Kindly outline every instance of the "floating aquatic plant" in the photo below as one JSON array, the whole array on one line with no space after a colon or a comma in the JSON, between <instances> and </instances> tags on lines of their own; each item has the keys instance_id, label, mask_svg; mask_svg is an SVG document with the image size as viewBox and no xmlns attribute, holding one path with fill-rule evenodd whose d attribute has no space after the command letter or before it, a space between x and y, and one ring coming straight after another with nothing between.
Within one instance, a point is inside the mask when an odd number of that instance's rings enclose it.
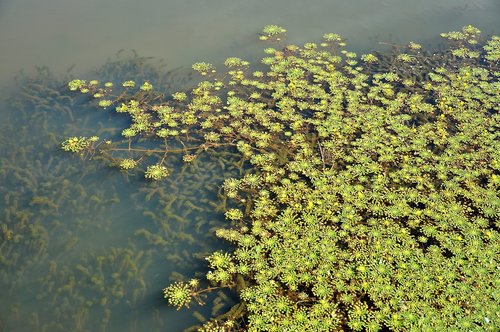
<instances>
[{"instance_id":1,"label":"floating aquatic plant","mask_svg":"<svg viewBox=\"0 0 500 332\"><path fill-rule=\"evenodd\" d=\"M63 142L62 142L61 146L64 151L79 153L87 149L92 145L90 144L99 140L98 136L94 136L89 138L85 137L75 137L69 138Z\"/></svg>"},{"instance_id":2,"label":"floating aquatic plant","mask_svg":"<svg viewBox=\"0 0 500 332\"><path fill-rule=\"evenodd\" d=\"M227 75L216 76L214 65L202 62L194 64L192 69L209 78L187 92L175 92L169 101L153 90L114 94L110 88L75 80L68 84L71 91L86 90L118 106L117 111L130 115L130 131L124 131L125 141L102 146L65 141L66 150L80 153L86 149L100 149L102 155L112 159L124 153L133 161L156 153L161 163L147 166L146 178L161 179L170 174L165 165L172 153L182 153L186 162L213 149L232 149L240 152L242 177L225 179L222 186L225 214L232 226L215 231L217 236L234 244L233 250L209 255L207 281L236 291L242 301L225 314L204 325L201 330L301 331L354 330L494 330L499 324L498 268L500 199L498 194L500 163L498 136L500 101L499 88L498 37L482 40L478 29L468 25L460 31L441 34L452 43L450 50L429 54L413 41L406 48L393 47L395 53L362 55L360 63L356 53L341 49L345 44L337 34L324 34L324 43L268 47L263 61L267 70L247 71L248 63L236 58L226 59ZM179 281L166 288L164 294L171 305L184 307L202 291ZM279 40L286 30L274 25L265 27L260 40ZM156 142L159 147L141 145L146 140Z\"/></svg>"},{"instance_id":3,"label":"floating aquatic plant","mask_svg":"<svg viewBox=\"0 0 500 332\"><path fill-rule=\"evenodd\" d=\"M160 180L166 178L170 173L168 169L165 166L157 164L158 165L149 165L145 173L145 177L148 179L156 180Z\"/></svg>"},{"instance_id":4,"label":"floating aquatic plant","mask_svg":"<svg viewBox=\"0 0 500 332\"><path fill-rule=\"evenodd\" d=\"M120 163L119 165L121 169L126 170L132 169L136 167L138 162L132 159L123 159Z\"/></svg>"}]
</instances>

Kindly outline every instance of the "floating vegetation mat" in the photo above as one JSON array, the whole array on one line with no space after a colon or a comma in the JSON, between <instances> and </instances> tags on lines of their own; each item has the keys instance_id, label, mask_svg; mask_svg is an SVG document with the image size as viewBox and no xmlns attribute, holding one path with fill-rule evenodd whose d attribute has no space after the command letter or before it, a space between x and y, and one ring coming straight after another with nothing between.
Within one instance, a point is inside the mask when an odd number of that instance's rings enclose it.
<instances>
[{"instance_id":1,"label":"floating vegetation mat","mask_svg":"<svg viewBox=\"0 0 500 332\"><path fill-rule=\"evenodd\" d=\"M482 38L478 29L468 25L461 30L440 35L451 44L449 49L430 54L417 43L393 47L390 52L358 55L345 49L346 44L338 34L326 33L321 42L301 46L284 44L286 29L274 25L266 26L259 38L269 45L259 66L238 58L227 58L222 71L203 61L191 67L203 78L191 89L165 87L153 70L135 70L133 76L108 64L105 81L72 79L64 92L29 103L28 111L40 103L48 105L41 116L24 111L27 120L39 116L43 127L61 97L64 102L55 128L33 143L11 142L12 134L2 139L19 148L6 160L3 174L6 191L4 237L1 245L3 281L11 294L30 286L31 297L53 303L58 310L33 308L29 320L23 318L29 302L12 305L8 320L47 330L105 330L125 317L130 330L179 330L183 327L168 325L167 313L144 299L161 297L182 315L192 314L201 323L190 330L211 331L443 331L496 330L500 324L499 264L500 168L499 124L500 94L500 37ZM155 312L153 323L133 319L142 310ZM74 153L75 159L62 159L54 146L61 137L61 150ZM37 282L23 283L25 276L41 275ZM17 130L31 130L22 122L16 124ZM36 83L44 92L49 88L46 82ZM128 245L110 248L115 240ZM163 279L163 294L157 290ZM225 241L215 242L212 234Z\"/></svg>"}]
</instances>

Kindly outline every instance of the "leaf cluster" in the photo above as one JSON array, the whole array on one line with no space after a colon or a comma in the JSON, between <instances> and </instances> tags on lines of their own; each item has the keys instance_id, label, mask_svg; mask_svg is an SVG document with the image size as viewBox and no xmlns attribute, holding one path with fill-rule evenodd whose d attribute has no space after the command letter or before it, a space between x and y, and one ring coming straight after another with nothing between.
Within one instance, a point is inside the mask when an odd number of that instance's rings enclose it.
<instances>
[{"instance_id":1,"label":"leaf cluster","mask_svg":"<svg viewBox=\"0 0 500 332\"><path fill-rule=\"evenodd\" d=\"M194 156L210 148L233 147L239 151L250 172L238 179L226 179L222 187L225 196L237 206L225 210L232 228L217 230L216 235L234 244L232 252L217 252L207 258L211 270L206 276L210 282L236 290L246 307L226 325L213 322L205 326L256 331L315 331L350 329L355 331L404 330L494 330L499 324L498 268L500 199L498 194L500 161L498 138L500 101L498 36L483 42L478 29L468 26L459 31L441 35L452 42L450 50L437 56L439 67L432 64L433 58L414 43L390 57L370 54L360 56L342 49L345 44L337 34L325 34L323 42L266 49L265 70L252 73L247 62L237 58L227 59L228 74L215 78L215 67L205 63L194 64L193 69L210 78L189 91L175 93L170 100L148 88L112 95L110 86L101 88L76 79L68 85L71 90L86 91L116 105L116 112L129 114L132 123L125 133L128 154L157 152L162 155L160 163L147 167L146 176L153 179L163 179L169 152L180 152ZM172 284L164 294L175 307L188 305L192 290L184 284ZM133 144L154 136L165 146L160 150L134 149ZM266 26L260 39L279 41L286 30L276 26ZM174 143L183 146L177 150L170 147ZM110 154L119 151L108 148Z\"/></svg>"}]
</instances>

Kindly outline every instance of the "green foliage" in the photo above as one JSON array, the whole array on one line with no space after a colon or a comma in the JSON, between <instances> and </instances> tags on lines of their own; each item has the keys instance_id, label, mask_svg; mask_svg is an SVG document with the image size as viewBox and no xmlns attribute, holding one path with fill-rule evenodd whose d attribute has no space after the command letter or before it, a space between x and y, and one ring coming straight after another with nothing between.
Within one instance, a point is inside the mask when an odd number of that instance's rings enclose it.
<instances>
[{"instance_id":1,"label":"green foliage","mask_svg":"<svg viewBox=\"0 0 500 332\"><path fill-rule=\"evenodd\" d=\"M487 59L491 61L499 61L500 59L500 37L498 36L493 36L491 40L487 42L487 43L484 47L487 53L485 57Z\"/></svg>"},{"instance_id":2,"label":"green foliage","mask_svg":"<svg viewBox=\"0 0 500 332\"><path fill-rule=\"evenodd\" d=\"M135 87L135 82L133 81L126 81L122 83L123 88L124 87L131 88Z\"/></svg>"},{"instance_id":3,"label":"green foliage","mask_svg":"<svg viewBox=\"0 0 500 332\"><path fill-rule=\"evenodd\" d=\"M215 235L234 244L232 252L217 252L207 258L211 270L207 275L207 281L236 290L245 308L204 325L206 331L247 329L253 331L395 330L494 330L499 324L498 268L500 199L498 194L500 163L498 136L500 102L498 36L483 42L476 27L466 26L461 31L441 34L452 43L450 50L430 56L416 43L410 43L403 53L362 55L360 64L356 53L337 49L345 45L338 34L325 34L323 43L269 47L262 62L268 69L247 73L248 63L237 58L226 59L228 73L200 83L188 93L175 93L170 101L152 90L113 95L109 87L77 81L70 82L69 90L85 90L118 106L117 111L131 116L130 131L124 131L125 147L106 146L100 152L111 157L126 150L133 162L153 153L161 156L160 163L147 167L146 178L163 179L167 174L168 153L183 153L187 162L211 148L231 147L239 151L248 172L239 179L226 179L222 185L224 200L229 199L232 205L225 210L231 228L217 230ZM186 306L197 291L186 284L176 283L166 288L165 294L171 304L178 307ZM286 30L276 26L266 26L260 39L277 41ZM157 137L163 148L156 149L135 147L143 139ZM215 74L213 65L201 62L192 67L202 75ZM92 146L77 144L80 140L62 143L67 151L80 152Z\"/></svg>"},{"instance_id":4,"label":"green foliage","mask_svg":"<svg viewBox=\"0 0 500 332\"><path fill-rule=\"evenodd\" d=\"M266 35L270 36L274 36L282 34L286 32L286 29L283 28L276 25L266 25L263 29L263 33Z\"/></svg>"},{"instance_id":5,"label":"green foliage","mask_svg":"<svg viewBox=\"0 0 500 332\"><path fill-rule=\"evenodd\" d=\"M132 169L136 167L138 162L132 159L127 159L129 158L121 160L119 165L121 169L126 170Z\"/></svg>"},{"instance_id":6,"label":"green foliage","mask_svg":"<svg viewBox=\"0 0 500 332\"><path fill-rule=\"evenodd\" d=\"M68 87L70 91L75 91L81 88L85 83L85 81L83 80L82 80L77 79L73 80L68 83ZM95 81L90 82L93 84L91 84L92 86Z\"/></svg>"},{"instance_id":7,"label":"green foliage","mask_svg":"<svg viewBox=\"0 0 500 332\"><path fill-rule=\"evenodd\" d=\"M161 180L167 177L170 173L168 169L165 166L157 164L158 165L149 165L145 173L145 177L148 179L155 180Z\"/></svg>"},{"instance_id":8,"label":"green foliage","mask_svg":"<svg viewBox=\"0 0 500 332\"><path fill-rule=\"evenodd\" d=\"M204 62L200 62L192 65L193 70L197 71L199 73L203 76L213 72L215 72L215 67L211 64Z\"/></svg>"},{"instance_id":9,"label":"green foliage","mask_svg":"<svg viewBox=\"0 0 500 332\"><path fill-rule=\"evenodd\" d=\"M244 216L242 211L238 209L230 209L228 210L227 210L225 215L227 219L234 220L239 220L243 218L243 216Z\"/></svg>"},{"instance_id":10,"label":"green foliage","mask_svg":"<svg viewBox=\"0 0 500 332\"><path fill-rule=\"evenodd\" d=\"M181 282L176 282L163 289L164 296L168 301L171 306L176 306L178 310L182 307L189 307L189 303L191 302L192 294L192 287L188 284Z\"/></svg>"},{"instance_id":11,"label":"green foliage","mask_svg":"<svg viewBox=\"0 0 500 332\"><path fill-rule=\"evenodd\" d=\"M145 91L150 91L154 88L153 87L149 82L145 82L140 86L140 90Z\"/></svg>"},{"instance_id":12,"label":"green foliage","mask_svg":"<svg viewBox=\"0 0 500 332\"><path fill-rule=\"evenodd\" d=\"M371 54L365 54L367 55L362 55L361 58L364 62L369 63L367 64L373 63L378 61L378 59L375 55Z\"/></svg>"},{"instance_id":13,"label":"green foliage","mask_svg":"<svg viewBox=\"0 0 500 332\"><path fill-rule=\"evenodd\" d=\"M89 138L85 137L75 137L69 138L62 142L61 146L63 150L69 152L80 153L84 151L92 145L92 143L97 141L100 139L96 136L94 136Z\"/></svg>"},{"instance_id":14,"label":"green foliage","mask_svg":"<svg viewBox=\"0 0 500 332\"><path fill-rule=\"evenodd\" d=\"M185 100L186 100L187 96L184 92L177 92L173 94L172 97L175 100L181 102Z\"/></svg>"},{"instance_id":15,"label":"green foliage","mask_svg":"<svg viewBox=\"0 0 500 332\"><path fill-rule=\"evenodd\" d=\"M224 63L226 67L230 68L239 67L244 67L249 65L249 62L241 60L240 58L232 57L231 58L227 58Z\"/></svg>"}]
</instances>

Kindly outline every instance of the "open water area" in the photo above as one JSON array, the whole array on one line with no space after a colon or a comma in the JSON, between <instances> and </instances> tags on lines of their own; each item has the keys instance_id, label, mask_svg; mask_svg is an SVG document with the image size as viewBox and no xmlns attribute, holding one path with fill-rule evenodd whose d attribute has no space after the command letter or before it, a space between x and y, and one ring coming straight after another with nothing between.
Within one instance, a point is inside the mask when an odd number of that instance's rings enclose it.
<instances>
[{"instance_id":1,"label":"open water area","mask_svg":"<svg viewBox=\"0 0 500 332\"><path fill-rule=\"evenodd\" d=\"M149 0L143 1L5 0L0 3L0 331L181 331L228 310L236 300L234 294L214 291L206 300L206 306L192 305L190 310L178 310L167 305L161 290L173 281L202 278L208 270L204 258L209 252L228 247L214 236L214 229L227 226L219 190L224 178L242 175L240 159L230 151L203 154L194 164L184 165L181 155L171 155L172 175L162 182L145 181L141 170L126 173L95 158L84 160L62 151L61 143L66 137L98 135L112 139L119 136L128 121L97 108L95 104L68 91L65 84L71 78L95 79L118 83L128 80L147 80L167 94L189 87L192 62L205 61L220 65L230 55L257 62L264 55L257 35L265 24L276 24L288 28L288 42L300 43L319 40L324 33L335 32L347 39L348 49L363 52L387 47L379 43L404 43L415 41L427 48L440 48L439 33L457 30L468 23L478 27L486 35L500 32L500 0L443 0L439 1L379 0L312 0L308 1L290 0Z\"/></svg>"}]
</instances>

